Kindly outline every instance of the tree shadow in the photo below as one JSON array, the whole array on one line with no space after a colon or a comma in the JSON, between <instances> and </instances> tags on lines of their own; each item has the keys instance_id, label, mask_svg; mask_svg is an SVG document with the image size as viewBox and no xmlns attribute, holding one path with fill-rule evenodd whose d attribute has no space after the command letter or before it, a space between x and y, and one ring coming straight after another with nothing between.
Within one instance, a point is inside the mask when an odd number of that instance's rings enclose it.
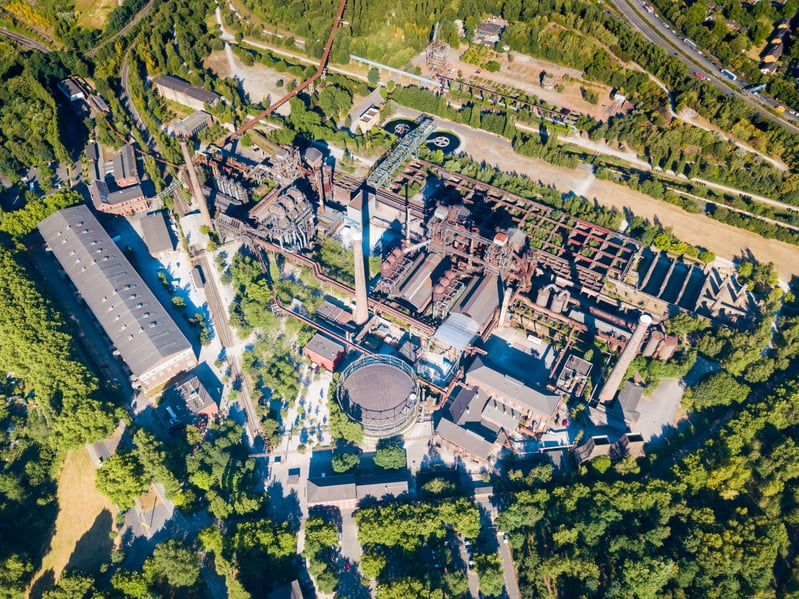
<instances>
[{"instance_id":1,"label":"tree shadow","mask_svg":"<svg viewBox=\"0 0 799 599\"><path fill-rule=\"evenodd\" d=\"M94 573L98 571L101 564L108 561L113 547L113 541L110 536L113 525L113 517L109 510L104 509L96 518L90 529L86 531L76 544L66 566L66 570L78 569Z\"/></svg>"},{"instance_id":2,"label":"tree shadow","mask_svg":"<svg viewBox=\"0 0 799 599\"><path fill-rule=\"evenodd\" d=\"M269 513L273 520L278 523L287 521L294 531L299 530L302 514L302 510L298 494L295 489L291 489L289 493L284 495L283 485L278 481L273 481L267 488L269 499Z\"/></svg>"},{"instance_id":3,"label":"tree shadow","mask_svg":"<svg viewBox=\"0 0 799 599\"><path fill-rule=\"evenodd\" d=\"M342 528L342 515L339 507L331 505L317 505L309 508L309 518L319 517L328 522L333 522L340 532Z\"/></svg>"},{"instance_id":4,"label":"tree shadow","mask_svg":"<svg viewBox=\"0 0 799 599\"><path fill-rule=\"evenodd\" d=\"M37 578L31 588L29 595L28 595L30 599L41 599L43 593L53 588L56 583L53 569L48 569Z\"/></svg>"}]
</instances>

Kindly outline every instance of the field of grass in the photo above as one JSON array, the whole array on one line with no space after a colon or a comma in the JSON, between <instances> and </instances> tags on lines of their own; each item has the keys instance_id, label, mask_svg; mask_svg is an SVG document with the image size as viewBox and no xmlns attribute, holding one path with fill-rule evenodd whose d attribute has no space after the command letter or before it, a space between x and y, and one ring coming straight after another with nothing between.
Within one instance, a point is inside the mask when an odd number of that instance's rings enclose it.
<instances>
[{"instance_id":1,"label":"field of grass","mask_svg":"<svg viewBox=\"0 0 799 599\"><path fill-rule=\"evenodd\" d=\"M65 568L85 570L91 572L97 571L101 563L107 560L113 544L109 534L112 528L115 509L106 497L95 490L95 469L87 450L84 448L67 453L59 480L57 494L59 510L50 547L42 562L42 566L33 583L31 597L37 597L55 582Z\"/></svg>"},{"instance_id":2,"label":"field of grass","mask_svg":"<svg viewBox=\"0 0 799 599\"><path fill-rule=\"evenodd\" d=\"M107 19L108 13L119 5L116 0L75 0L75 7L78 24L90 29L104 29Z\"/></svg>"}]
</instances>

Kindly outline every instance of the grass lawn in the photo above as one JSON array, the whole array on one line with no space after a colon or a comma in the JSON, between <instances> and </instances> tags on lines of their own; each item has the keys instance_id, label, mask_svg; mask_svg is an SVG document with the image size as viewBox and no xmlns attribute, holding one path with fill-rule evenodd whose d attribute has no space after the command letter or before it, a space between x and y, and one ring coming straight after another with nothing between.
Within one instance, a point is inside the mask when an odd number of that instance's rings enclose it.
<instances>
[{"instance_id":1,"label":"grass lawn","mask_svg":"<svg viewBox=\"0 0 799 599\"><path fill-rule=\"evenodd\" d=\"M75 7L78 24L91 29L104 29L107 20L107 16L109 12L118 6L117 0L75 0Z\"/></svg>"},{"instance_id":2,"label":"grass lawn","mask_svg":"<svg viewBox=\"0 0 799 599\"><path fill-rule=\"evenodd\" d=\"M59 510L49 551L43 559L41 569L34 579L37 595L49 586L44 579L56 580L66 567L95 572L103 561L107 560L113 544L109 534L112 527L115 510L109 500L95 489L95 469L86 448L67 453L59 480L57 495ZM39 584L35 582L40 578L44 580Z\"/></svg>"}]
</instances>

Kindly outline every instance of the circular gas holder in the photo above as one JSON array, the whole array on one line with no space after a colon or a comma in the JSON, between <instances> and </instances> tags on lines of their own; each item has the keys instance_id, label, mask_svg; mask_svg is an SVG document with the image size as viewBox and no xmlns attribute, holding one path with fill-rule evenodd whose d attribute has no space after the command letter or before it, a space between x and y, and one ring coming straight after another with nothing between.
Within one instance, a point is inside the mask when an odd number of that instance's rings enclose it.
<instances>
[{"instance_id":1,"label":"circular gas holder","mask_svg":"<svg viewBox=\"0 0 799 599\"><path fill-rule=\"evenodd\" d=\"M412 130L417 127L418 124L414 121L409 119L395 119L385 124L383 129L399 138L403 137Z\"/></svg>"},{"instance_id":2,"label":"circular gas holder","mask_svg":"<svg viewBox=\"0 0 799 599\"><path fill-rule=\"evenodd\" d=\"M451 132L437 130L430 135L425 142L430 151L440 150L445 154L449 154L453 153L461 146L461 142L457 135Z\"/></svg>"}]
</instances>

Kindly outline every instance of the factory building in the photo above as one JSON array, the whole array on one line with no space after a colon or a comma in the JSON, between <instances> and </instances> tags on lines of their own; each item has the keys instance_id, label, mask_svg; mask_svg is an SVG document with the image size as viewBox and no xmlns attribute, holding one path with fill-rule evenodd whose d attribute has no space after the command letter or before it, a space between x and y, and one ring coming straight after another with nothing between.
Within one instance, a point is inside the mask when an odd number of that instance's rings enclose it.
<instances>
[{"instance_id":1,"label":"factory building","mask_svg":"<svg viewBox=\"0 0 799 599\"><path fill-rule=\"evenodd\" d=\"M249 211L250 217L259 224L259 233L278 245L282 248L297 250L309 247L315 236L315 214L312 204L302 192L296 186L283 189L277 188Z\"/></svg>"},{"instance_id":2,"label":"factory building","mask_svg":"<svg viewBox=\"0 0 799 599\"><path fill-rule=\"evenodd\" d=\"M196 111L202 111L207 107L214 107L219 100L221 96L215 93L193 86L181 79L169 75L165 75L155 79L153 83L160 94L166 99L189 107Z\"/></svg>"},{"instance_id":3,"label":"factory building","mask_svg":"<svg viewBox=\"0 0 799 599\"><path fill-rule=\"evenodd\" d=\"M122 358L132 374L131 383L149 393L159 389L172 379L198 364L191 344L155 296L86 206L80 205L61 210L41 222L38 228L47 244L107 335L114 349Z\"/></svg>"},{"instance_id":4,"label":"factory building","mask_svg":"<svg viewBox=\"0 0 799 599\"><path fill-rule=\"evenodd\" d=\"M539 390L498 370L478 356L466 374L466 384L480 389L488 396L496 400L522 424L528 429L534 432L542 432L556 424L557 415L562 403L562 399L560 395Z\"/></svg>"}]
</instances>

